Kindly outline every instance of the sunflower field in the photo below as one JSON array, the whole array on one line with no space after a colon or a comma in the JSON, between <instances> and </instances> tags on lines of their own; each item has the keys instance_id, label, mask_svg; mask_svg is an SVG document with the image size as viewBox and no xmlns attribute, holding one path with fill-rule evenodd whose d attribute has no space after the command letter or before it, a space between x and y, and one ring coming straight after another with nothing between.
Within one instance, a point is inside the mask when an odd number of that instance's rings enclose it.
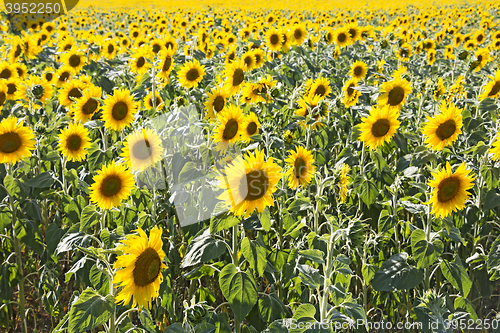
<instances>
[{"instance_id":1,"label":"sunflower field","mask_svg":"<svg viewBox=\"0 0 500 333\"><path fill-rule=\"evenodd\" d=\"M87 1L41 4L54 10L65 3L65 15L33 14L20 2L5 2L0 16L0 332L106 333L403 332L500 332L500 3L496 1L257 1L149 1L136 2Z\"/></svg>"}]
</instances>

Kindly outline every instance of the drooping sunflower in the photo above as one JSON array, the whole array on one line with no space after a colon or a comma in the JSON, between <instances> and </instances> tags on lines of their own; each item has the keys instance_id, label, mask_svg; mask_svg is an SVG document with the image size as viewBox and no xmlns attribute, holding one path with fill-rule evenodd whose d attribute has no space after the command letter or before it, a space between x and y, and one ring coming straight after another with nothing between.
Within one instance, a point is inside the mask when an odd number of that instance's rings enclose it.
<instances>
[{"instance_id":1,"label":"drooping sunflower","mask_svg":"<svg viewBox=\"0 0 500 333\"><path fill-rule=\"evenodd\" d=\"M360 60L359 60L355 62L354 62L351 67L350 75L358 81L359 81L363 80L366 76L368 69L368 67L366 63Z\"/></svg>"},{"instance_id":2,"label":"drooping sunflower","mask_svg":"<svg viewBox=\"0 0 500 333\"><path fill-rule=\"evenodd\" d=\"M170 47L169 49L165 49L161 51L160 50L159 57L160 61L157 68L158 70L158 74L157 72L158 77L165 79L168 79L169 76L172 70L173 70L174 64L173 58L174 52Z\"/></svg>"},{"instance_id":3,"label":"drooping sunflower","mask_svg":"<svg viewBox=\"0 0 500 333\"><path fill-rule=\"evenodd\" d=\"M288 177L288 186L292 189L297 189L299 185L304 186L308 185L311 181L314 174L316 170L316 166L313 165L314 159L312 153L305 148L301 146L295 146L295 150L290 150L287 152L291 155L284 161L289 165L290 169L286 172L285 177Z\"/></svg>"},{"instance_id":4,"label":"drooping sunflower","mask_svg":"<svg viewBox=\"0 0 500 333\"><path fill-rule=\"evenodd\" d=\"M121 156L126 160L128 166L129 166L134 170L144 171L162 159L162 149L161 140L157 134L151 129L142 129L142 131L138 130L128 135L125 142Z\"/></svg>"},{"instance_id":5,"label":"drooping sunflower","mask_svg":"<svg viewBox=\"0 0 500 333\"><path fill-rule=\"evenodd\" d=\"M274 29L269 29L267 32L265 37L267 44L268 49L274 52L276 52L280 50L284 39L283 40L283 35L278 30Z\"/></svg>"},{"instance_id":6,"label":"drooping sunflower","mask_svg":"<svg viewBox=\"0 0 500 333\"><path fill-rule=\"evenodd\" d=\"M231 163L225 167L218 178L220 182L220 187L225 191L217 198L224 201L229 206L231 211L237 216L249 217L256 209L261 214L267 206L274 206L274 201L273 192L275 192L277 185L282 176L282 168L274 162L273 158L269 157L267 161L265 160L264 151L255 151L255 153L248 152L244 159L239 156Z\"/></svg>"},{"instance_id":7,"label":"drooping sunflower","mask_svg":"<svg viewBox=\"0 0 500 333\"><path fill-rule=\"evenodd\" d=\"M239 92L243 86L245 78L245 71L248 69L244 61L240 59L241 60L236 60L227 66L225 72L225 76L226 80L224 86L224 88L229 95L233 95L235 93Z\"/></svg>"},{"instance_id":8,"label":"drooping sunflower","mask_svg":"<svg viewBox=\"0 0 500 333\"><path fill-rule=\"evenodd\" d=\"M309 91L309 93L311 96L319 95L321 99L322 98L328 97L331 92L330 83L331 82L327 79L322 77L319 77L313 82Z\"/></svg>"},{"instance_id":9,"label":"drooping sunflower","mask_svg":"<svg viewBox=\"0 0 500 333\"><path fill-rule=\"evenodd\" d=\"M378 100L378 104L382 106L386 105L390 107L395 109L400 110L402 106L405 103L407 95L411 93L412 89L409 82L405 79L401 79L401 77L397 77L392 81L386 82L380 86L383 93L379 96Z\"/></svg>"},{"instance_id":10,"label":"drooping sunflower","mask_svg":"<svg viewBox=\"0 0 500 333\"><path fill-rule=\"evenodd\" d=\"M180 84L185 88L192 88L197 86L202 80L205 73L204 65L203 67L195 58L193 60L186 62L178 72L178 76Z\"/></svg>"},{"instance_id":11,"label":"drooping sunflower","mask_svg":"<svg viewBox=\"0 0 500 333\"><path fill-rule=\"evenodd\" d=\"M487 98L497 98L500 94L500 69L497 69L494 76L488 76L491 80L483 87L482 92L479 97L479 100L483 100Z\"/></svg>"},{"instance_id":12,"label":"drooping sunflower","mask_svg":"<svg viewBox=\"0 0 500 333\"><path fill-rule=\"evenodd\" d=\"M87 128L84 127L82 123L70 123L67 128L61 131L59 135L59 149L66 158L70 161L81 161L86 157L87 153L86 149L91 146L91 142Z\"/></svg>"},{"instance_id":13,"label":"drooping sunflower","mask_svg":"<svg viewBox=\"0 0 500 333\"><path fill-rule=\"evenodd\" d=\"M58 97L60 104L69 107L74 103L76 99L83 97L82 91L86 88L86 84L78 80L70 80L62 85L62 89L59 91L59 95Z\"/></svg>"},{"instance_id":14,"label":"drooping sunflower","mask_svg":"<svg viewBox=\"0 0 500 333\"><path fill-rule=\"evenodd\" d=\"M90 187L90 200L102 209L110 209L119 206L123 200L128 198L134 185L134 178L130 171L126 169L125 165L118 164L113 160L112 162L102 167L93 178L94 182Z\"/></svg>"},{"instance_id":15,"label":"drooping sunflower","mask_svg":"<svg viewBox=\"0 0 500 333\"><path fill-rule=\"evenodd\" d=\"M243 133L243 129L242 125L244 118L242 111L239 106L230 105L216 116L220 122L220 125L215 129L213 134L214 142L218 143L215 149L219 150L226 151L230 144L232 144L239 140Z\"/></svg>"},{"instance_id":16,"label":"drooping sunflower","mask_svg":"<svg viewBox=\"0 0 500 333\"><path fill-rule=\"evenodd\" d=\"M462 119L462 110L457 108L452 102L448 106L445 101L442 101L440 110L441 112L433 118L426 115L428 121L422 131L426 138L425 142L428 148L435 150L440 150L456 141L458 137L458 135L462 133L461 129L463 124Z\"/></svg>"},{"instance_id":17,"label":"drooping sunflower","mask_svg":"<svg viewBox=\"0 0 500 333\"><path fill-rule=\"evenodd\" d=\"M138 306L139 310L143 308L150 309L153 298L158 297L160 285L164 279L160 269L168 267L163 262L165 255L162 249L163 245L161 238L162 230L156 226L150 231L149 240L145 233L141 228L137 229L138 235L133 234L128 236L117 248L122 254L117 259L113 266L117 271L112 283L122 288L116 297L115 303L129 304L132 299L132 307Z\"/></svg>"},{"instance_id":18,"label":"drooping sunflower","mask_svg":"<svg viewBox=\"0 0 500 333\"><path fill-rule=\"evenodd\" d=\"M338 186L339 186L339 198L341 202L345 202L347 199L348 190L347 186L348 186L350 182L350 178L348 175L350 171L350 166L344 163L341 168L340 170L340 174Z\"/></svg>"},{"instance_id":19,"label":"drooping sunflower","mask_svg":"<svg viewBox=\"0 0 500 333\"><path fill-rule=\"evenodd\" d=\"M474 186L473 182L475 178L474 175L468 175L472 171L466 169L465 163L462 163L453 173L449 162L447 162L446 167L436 173L432 173L434 179L427 184L433 188L432 196L428 204L432 204L432 213L439 217L443 218L449 215L453 212L464 208L466 202L470 196L470 192L466 191L470 189Z\"/></svg>"},{"instance_id":20,"label":"drooping sunflower","mask_svg":"<svg viewBox=\"0 0 500 333\"><path fill-rule=\"evenodd\" d=\"M85 55L80 53L74 49L72 49L64 53L61 57L61 62L70 69L72 70L73 74L78 74L85 64L86 63L86 59Z\"/></svg>"},{"instance_id":21,"label":"drooping sunflower","mask_svg":"<svg viewBox=\"0 0 500 333\"><path fill-rule=\"evenodd\" d=\"M74 102L71 109L76 121L84 123L91 119L94 114L99 111L100 105L99 100L102 96L102 89L90 83L87 88L83 90L83 96L75 100L75 104Z\"/></svg>"},{"instance_id":22,"label":"drooping sunflower","mask_svg":"<svg viewBox=\"0 0 500 333\"><path fill-rule=\"evenodd\" d=\"M29 78L21 84L20 84L16 93L16 99L24 99L29 100L32 98L39 101L43 103L49 98L53 96L53 89L52 85L47 83L43 80L36 76L34 76Z\"/></svg>"},{"instance_id":23,"label":"drooping sunflower","mask_svg":"<svg viewBox=\"0 0 500 333\"><path fill-rule=\"evenodd\" d=\"M373 106L369 116L361 119L363 121L359 126L361 133L359 137L359 140L364 142L372 151L386 142L390 141L396 132L400 125L398 118L399 115L398 110L385 106L379 107Z\"/></svg>"},{"instance_id":24,"label":"drooping sunflower","mask_svg":"<svg viewBox=\"0 0 500 333\"><path fill-rule=\"evenodd\" d=\"M257 116L254 112L251 112L251 113L244 117L244 119L241 125L241 126L243 130L241 136L242 141L247 142L252 142L251 136L259 134L259 130L260 126L261 125Z\"/></svg>"},{"instance_id":25,"label":"drooping sunflower","mask_svg":"<svg viewBox=\"0 0 500 333\"><path fill-rule=\"evenodd\" d=\"M105 122L105 127L116 131L120 131L130 125L134 120L134 114L138 111L137 104L130 94L129 90L125 89L114 90L114 96L108 96L104 102L104 105L101 119Z\"/></svg>"},{"instance_id":26,"label":"drooping sunflower","mask_svg":"<svg viewBox=\"0 0 500 333\"><path fill-rule=\"evenodd\" d=\"M31 155L31 151L35 149L35 143L33 131L30 128L23 126L23 121L18 122L17 117L11 117L3 119L0 123L0 163L10 163L15 164L23 158Z\"/></svg>"},{"instance_id":27,"label":"drooping sunflower","mask_svg":"<svg viewBox=\"0 0 500 333\"><path fill-rule=\"evenodd\" d=\"M205 103L205 108L206 112L205 119L215 120L218 113L222 112L225 108L228 95L224 90L213 88L211 92L207 93L208 99Z\"/></svg>"}]
</instances>

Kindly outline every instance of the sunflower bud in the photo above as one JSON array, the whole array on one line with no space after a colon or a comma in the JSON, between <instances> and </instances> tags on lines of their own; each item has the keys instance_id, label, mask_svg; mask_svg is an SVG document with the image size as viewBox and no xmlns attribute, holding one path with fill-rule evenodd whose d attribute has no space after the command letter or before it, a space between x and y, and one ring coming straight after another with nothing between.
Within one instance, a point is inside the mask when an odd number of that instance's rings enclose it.
<instances>
[{"instance_id":1,"label":"sunflower bud","mask_svg":"<svg viewBox=\"0 0 500 333\"><path fill-rule=\"evenodd\" d=\"M44 89L42 85L36 85L32 87L31 92L36 99L40 99L43 95L44 93Z\"/></svg>"},{"instance_id":2,"label":"sunflower bud","mask_svg":"<svg viewBox=\"0 0 500 333\"><path fill-rule=\"evenodd\" d=\"M384 49L388 47L388 43L387 40L384 39L381 43L381 47Z\"/></svg>"},{"instance_id":3,"label":"sunflower bud","mask_svg":"<svg viewBox=\"0 0 500 333\"><path fill-rule=\"evenodd\" d=\"M460 60L464 60L469 56L469 52L464 50L465 51L463 51L459 54L459 58Z\"/></svg>"}]
</instances>

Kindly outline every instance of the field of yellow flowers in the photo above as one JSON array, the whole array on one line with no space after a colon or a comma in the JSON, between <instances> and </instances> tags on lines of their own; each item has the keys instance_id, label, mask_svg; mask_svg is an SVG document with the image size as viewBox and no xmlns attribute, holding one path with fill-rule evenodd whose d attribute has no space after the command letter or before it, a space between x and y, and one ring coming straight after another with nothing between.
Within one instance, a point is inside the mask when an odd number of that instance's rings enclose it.
<instances>
[{"instance_id":1,"label":"field of yellow flowers","mask_svg":"<svg viewBox=\"0 0 500 333\"><path fill-rule=\"evenodd\" d=\"M500 332L500 3L493 1L394 2L366 1L277 1L248 3L240 1L136 2L85 1L42 4L42 14L31 12L31 3L5 1L0 20L0 332L132 333L379 332Z\"/></svg>"}]
</instances>

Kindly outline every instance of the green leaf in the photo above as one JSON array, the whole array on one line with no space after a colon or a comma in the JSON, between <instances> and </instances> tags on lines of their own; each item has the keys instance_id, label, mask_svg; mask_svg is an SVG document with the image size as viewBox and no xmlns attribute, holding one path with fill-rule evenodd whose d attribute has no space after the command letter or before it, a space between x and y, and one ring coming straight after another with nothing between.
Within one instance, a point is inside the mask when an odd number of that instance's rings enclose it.
<instances>
[{"instance_id":1,"label":"green leaf","mask_svg":"<svg viewBox=\"0 0 500 333\"><path fill-rule=\"evenodd\" d=\"M380 268L376 266L371 264L363 264L362 269L362 274L365 285L369 285L370 282L376 273L379 269Z\"/></svg>"},{"instance_id":2,"label":"green leaf","mask_svg":"<svg viewBox=\"0 0 500 333\"><path fill-rule=\"evenodd\" d=\"M267 252L265 248L257 242L249 240L246 236L241 243L241 250L244 256L249 263L251 268L255 271L257 271L260 276L263 276L267 263L266 256Z\"/></svg>"},{"instance_id":3,"label":"green leaf","mask_svg":"<svg viewBox=\"0 0 500 333\"><path fill-rule=\"evenodd\" d=\"M310 200L311 199L302 196L298 196L298 198L293 201L288 208L288 211L292 212L305 211L303 210L311 209L312 207Z\"/></svg>"},{"instance_id":4,"label":"green leaf","mask_svg":"<svg viewBox=\"0 0 500 333\"><path fill-rule=\"evenodd\" d=\"M202 172L196 168L196 163L190 161L185 164L179 174L179 178L178 179L179 183L183 183L192 181L203 176Z\"/></svg>"},{"instance_id":5,"label":"green leaf","mask_svg":"<svg viewBox=\"0 0 500 333\"><path fill-rule=\"evenodd\" d=\"M25 185L36 188L45 188L49 187L53 185L55 181L52 177L49 172L45 172L40 174L33 178L26 181Z\"/></svg>"},{"instance_id":6,"label":"green leaf","mask_svg":"<svg viewBox=\"0 0 500 333\"><path fill-rule=\"evenodd\" d=\"M484 205L483 207L486 212L499 206L500 204L500 196L496 191L496 189L493 189L488 192L483 200L484 200Z\"/></svg>"},{"instance_id":7,"label":"green leaf","mask_svg":"<svg viewBox=\"0 0 500 333\"><path fill-rule=\"evenodd\" d=\"M478 317L474 307L469 300L468 300L460 296L455 299L454 304L456 311L462 311L468 313L473 320L478 320Z\"/></svg>"},{"instance_id":8,"label":"green leaf","mask_svg":"<svg viewBox=\"0 0 500 333\"><path fill-rule=\"evenodd\" d=\"M81 217L80 232L82 232L88 228L90 228L98 222L101 216L101 213L96 210L96 206L94 205L85 206L81 214Z\"/></svg>"},{"instance_id":9,"label":"green leaf","mask_svg":"<svg viewBox=\"0 0 500 333\"><path fill-rule=\"evenodd\" d=\"M491 281L494 281L500 279L500 236L498 236L495 240L491 247L491 249L488 255L487 263L487 267L488 273L493 275L490 278Z\"/></svg>"},{"instance_id":10,"label":"green leaf","mask_svg":"<svg viewBox=\"0 0 500 333\"><path fill-rule=\"evenodd\" d=\"M248 274L245 272L241 271L233 264L227 264L222 270L219 276L219 283L222 293L229 303L234 314L241 323L257 302L258 293L256 284L252 274Z\"/></svg>"},{"instance_id":11,"label":"green leaf","mask_svg":"<svg viewBox=\"0 0 500 333\"><path fill-rule=\"evenodd\" d=\"M372 205L375 201L379 191L376 185L373 181L367 179L363 179L359 188L358 193L360 194L361 198L363 201L368 207Z\"/></svg>"},{"instance_id":12,"label":"green leaf","mask_svg":"<svg viewBox=\"0 0 500 333\"><path fill-rule=\"evenodd\" d=\"M323 258L324 254L322 251L315 249L306 249L308 250L303 250L299 251L299 254L303 257L314 262L321 264L325 263L324 259Z\"/></svg>"},{"instance_id":13,"label":"green leaf","mask_svg":"<svg viewBox=\"0 0 500 333\"><path fill-rule=\"evenodd\" d=\"M300 276L302 282L308 286L313 289L317 289L318 288L322 285L324 284L324 277L320 274L319 270L308 265L300 265L300 264L296 267L299 272L299 278Z\"/></svg>"},{"instance_id":14,"label":"green leaf","mask_svg":"<svg viewBox=\"0 0 500 333\"><path fill-rule=\"evenodd\" d=\"M181 264L181 268L192 266L203 262L207 262L213 259L220 257L227 249L223 241L215 240L210 234L209 228L206 228L204 232L192 239L188 246L186 253Z\"/></svg>"},{"instance_id":15,"label":"green leaf","mask_svg":"<svg viewBox=\"0 0 500 333\"><path fill-rule=\"evenodd\" d=\"M373 288L378 291L394 291L414 288L423 281L423 270L410 266L407 262L409 255L405 252L401 252L391 257L383 263L379 271L375 275L372 284Z\"/></svg>"},{"instance_id":16,"label":"green leaf","mask_svg":"<svg viewBox=\"0 0 500 333\"><path fill-rule=\"evenodd\" d=\"M33 221L29 220L17 220L15 226L15 231L17 238L21 240L25 244L38 254L41 255L44 249L44 244L38 226Z\"/></svg>"},{"instance_id":17,"label":"green leaf","mask_svg":"<svg viewBox=\"0 0 500 333\"><path fill-rule=\"evenodd\" d=\"M155 325L152 318L150 313L148 309L142 308L142 309L139 313L139 318L141 322L143 328L148 332L154 333L156 332Z\"/></svg>"},{"instance_id":18,"label":"green leaf","mask_svg":"<svg viewBox=\"0 0 500 333\"><path fill-rule=\"evenodd\" d=\"M104 269L100 269L97 265L93 265L90 271L89 278L94 288L102 295L107 295L109 292L109 277L106 270Z\"/></svg>"},{"instance_id":19,"label":"green leaf","mask_svg":"<svg viewBox=\"0 0 500 333\"><path fill-rule=\"evenodd\" d=\"M258 303L259 311L260 316L264 322L269 323L279 319L286 318L288 315L288 309L283 303L275 294L272 294L268 296L263 296L259 299Z\"/></svg>"},{"instance_id":20,"label":"green leaf","mask_svg":"<svg viewBox=\"0 0 500 333\"><path fill-rule=\"evenodd\" d=\"M493 189L497 187L498 186L499 176L499 169L494 167L495 166L490 166L486 164L482 166L480 171L483 178L485 182L489 189Z\"/></svg>"},{"instance_id":21,"label":"green leaf","mask_svg":"<svg viewBox=\"0 0 500 333\"><path fill-rule=\"evenodd\" d=\"M430 242L427 241L425 232L420 229L415 229L411 235L411 244L413 256L417 263L417 269L428 267L434 263L443 252L444 248L444 244L440 240L436 238Z\"/></svg>"},{"instance_id":22,"label":"green leaf","mask_svg":"<svg viewBox=\"0 0 500 333\"><path fill-rule=\"evenodd\" d=\"M378 222L378 229L379 233L384 233L388 231L393 229L397 224L397 221L395 217L389 213L387 209L383 209L380 214L380 216Z\"/></svg>"},{"instance_id":23,"label":"green leaf","mask_svg":"<svg viewBox=\"0 0 500 333\"><path fill-rule=\"evenodd\" d=\"M99 295L96 291L89 287L80 295L80 296L72 306L69 315L68 331L74 333L82 333L92 329L105 323L111 317L115 307L113 297L112 295L103 296Z\"/></svg>"},{"instance_id":24,"label":"green leaf","mask_svg":"<svg viewBox=\"0 0 500 333\"><path fill-rule=\"evenodd\" d=\"M269 231L271 227L271 220L270 213L268 208L267 206L261 214L259 214L259 218L262 226L265 231Z\"/></svg>"},{"instance_id":25,"label":"green leaf","mask_svg":"<svg viewBox=\"0 0 500 333\"><path fill-rule=\"evenodd\" d=\"M12 175L7 175L4 179L3 183L9 195L13 197L13 198L20 199L21 190L19 186L18 181L11 176Z\"/></svg>"},{"instance_id":26,"label":"green leaf","mask_svg":"<svg viewBox=\"0 0 500 333\"><path fill-rule=\"evenodd\" d=\"M240 220L235 217L232 215L223 214L223 215L216 216L211 219L210 224L210 234L214 234L223 230L226 230L240 223Z\"/></svg>"},{"instance_id":27,"label":"green leaf","mask_svg":"<svg viewBox=\"0 0 500 333\"><path fill-rule=\"evenodd\" d=\"M450 262L445 259L441 262L440 266L444 277L457 289L463 297L467 297L469 293L472 286L472 283L466 270L462 264L460 257L457 254L452 262Z\"/></svg>"},{"instance_id":28,"label":"green leaf","mask_svg":"<svg viewBox=\"0 0 500 333\"><path fill-rule=\"evenodd\" d=\"M378 170L381 171L384 169L387 164L380 151L378 150L372 150L371 153L372 160L374 161L376 165Z\"/></svg>"}]
</instances>

